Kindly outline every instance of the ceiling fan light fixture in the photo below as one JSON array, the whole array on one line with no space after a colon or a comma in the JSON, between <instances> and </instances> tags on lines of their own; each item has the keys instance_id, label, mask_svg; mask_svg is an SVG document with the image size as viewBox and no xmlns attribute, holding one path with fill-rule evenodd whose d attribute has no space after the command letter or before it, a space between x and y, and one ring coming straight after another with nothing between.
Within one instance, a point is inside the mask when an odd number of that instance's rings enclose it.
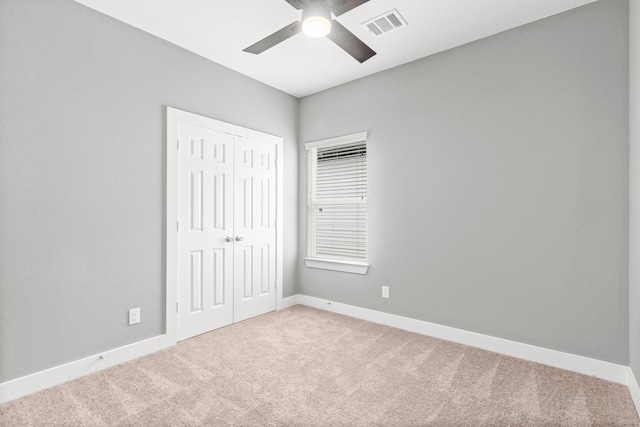
<instances>
[{"instance_id":1,"label":"ceiling fan light fixture","mask_svg":"<svg viewBox=\"0 0 640 427\"><path fill-rule=\"evenodd\" d=\"M322 7L308 7L303 12L302 30L307 36L315 38L325 37L331 30L331 17L328 8Z\"/></svg>"},{"instance_id":2,"label":"ceiling fan light fixture","mask_svg":"<svg viewBox=\"0 0 640 427\"><path fill-rule=\"evenodd\" d=\"M257 55L302 32L311 37L326 37L335 44L358 62L362 63L377 54L359 38L342 25L336 18L349 11L369 1L370 0L284 0L289 4L302 13L301 19L293 22L243 50L245 52Z\"/></svg>"}]
</instances>

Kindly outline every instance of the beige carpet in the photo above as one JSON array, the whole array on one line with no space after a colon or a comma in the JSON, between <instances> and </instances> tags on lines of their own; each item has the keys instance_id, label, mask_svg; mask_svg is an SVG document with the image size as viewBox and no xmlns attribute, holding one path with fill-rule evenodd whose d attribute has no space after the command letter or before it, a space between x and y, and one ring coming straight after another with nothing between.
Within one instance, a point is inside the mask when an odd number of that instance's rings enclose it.
<instances>
[{"instance_id":1,"label":"beige carpet","mask_svg":"<svg viewBox=\"0 0 640 427\"><path fill-rule=\"evenodd\" d=\"M272 313L187 340L170 349L108 369L0 406L0 426L91 426L122 425L141 426L262 425L339 426L640 426L630 395L624 386L549 367L302 306L296 306L279 312Z\"/></svg>"}]
</instances>

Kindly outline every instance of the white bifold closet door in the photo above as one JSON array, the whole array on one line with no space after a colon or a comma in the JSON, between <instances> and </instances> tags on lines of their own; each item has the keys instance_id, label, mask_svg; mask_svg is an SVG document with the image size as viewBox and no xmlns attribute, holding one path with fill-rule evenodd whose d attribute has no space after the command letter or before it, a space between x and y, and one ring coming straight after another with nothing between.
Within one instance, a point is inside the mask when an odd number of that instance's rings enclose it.
<instances>
[{"instance_id":1,"label":"white bifold closet door","mask_svg":"<svg viewBox=\"0 0 640 427\"><path fill-rule=\"evenodd\" d=\"M274 144L252 140L196 125L179 123L178 175L178 341L274 310L276 305L275 283L276 263L276 182L276 148Z\"/></svg>"}]
</instances>

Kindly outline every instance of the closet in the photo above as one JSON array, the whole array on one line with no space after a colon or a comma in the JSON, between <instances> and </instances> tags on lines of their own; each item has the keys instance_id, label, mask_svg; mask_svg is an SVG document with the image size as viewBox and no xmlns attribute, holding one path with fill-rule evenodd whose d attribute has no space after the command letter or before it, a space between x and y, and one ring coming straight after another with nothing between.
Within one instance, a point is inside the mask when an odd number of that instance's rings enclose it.
<instances>
[{"instance_id":1,"label":"closet","mask_svg":"<svg viewBox=\"0 0 640 427\"><path fill-rule=\"evenodd\" d=\"M178 121L176 146L177 154L177 254L176 266L177 280L177 339L181 340L274 310L276 306L277 223L276 218L276 146L273 136L237 127L210 119L197 122Z\"/></svg>"}]
</instances>

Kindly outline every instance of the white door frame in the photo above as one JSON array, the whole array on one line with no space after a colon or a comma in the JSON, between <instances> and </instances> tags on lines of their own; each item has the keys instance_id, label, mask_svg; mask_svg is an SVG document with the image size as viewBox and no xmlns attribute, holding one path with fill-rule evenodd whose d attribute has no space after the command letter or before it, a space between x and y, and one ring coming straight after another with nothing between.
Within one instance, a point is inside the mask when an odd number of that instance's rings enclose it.
<instances>
[{"instance_id":1,"label":"white door frame","mask_svg":"<svg viewBox=\"0 0 640 427\"><path fill-rule=\"evenodd\" d=\"M177 155L178 133L178 123L184 123L211 128L220 131L258 141L274 144L276 148L276 291L276 310L282 309L283 303L283 230L282 224L283 208L283 138L173 108L166 107L166 147L167 151L166 176L166 235L165 246L166 284L165 288L166 308L166 316L165 331L169 344L177 344L177 289L178 285L177 276L177 211L178 207L177 203L178 183L177 179L178 161Z\"/></svg>"}]
</instances>

